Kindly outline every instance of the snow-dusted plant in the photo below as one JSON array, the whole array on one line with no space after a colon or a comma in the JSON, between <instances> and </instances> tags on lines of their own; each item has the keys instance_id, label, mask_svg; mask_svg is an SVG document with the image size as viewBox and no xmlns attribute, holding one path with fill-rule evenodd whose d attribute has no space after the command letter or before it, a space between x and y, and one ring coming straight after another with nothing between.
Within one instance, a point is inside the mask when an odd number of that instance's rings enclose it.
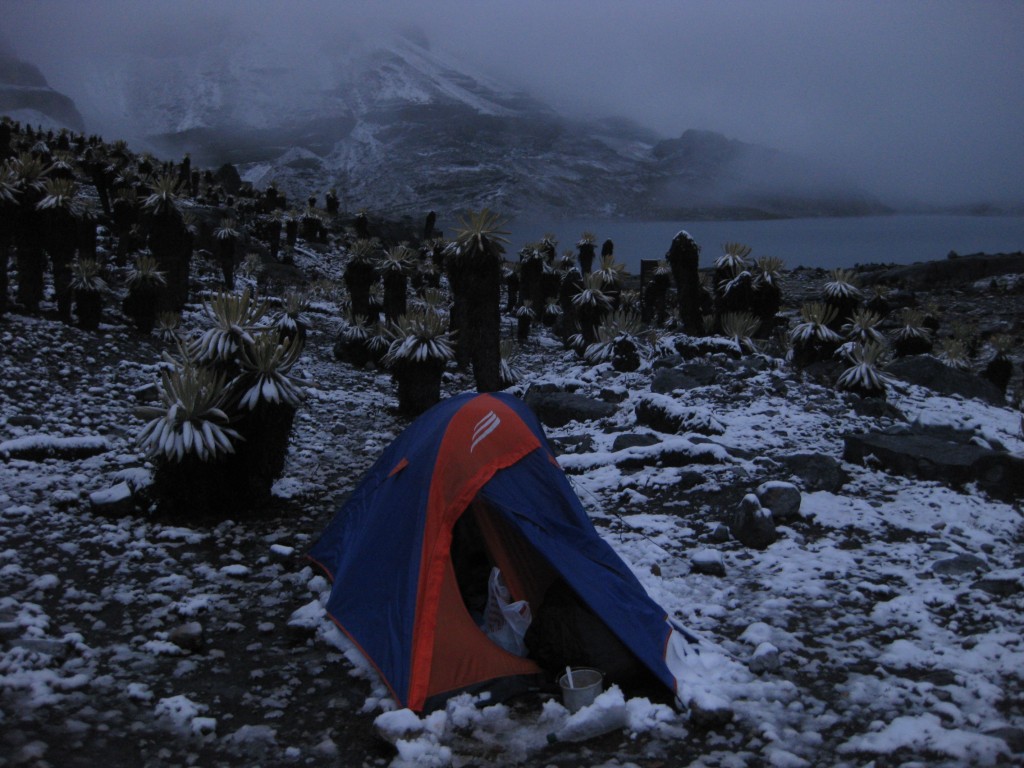
<instances>
[{"instance_id":1,"label":"snow-dusted plant","mask_svg":"<svg viewBox=\"0 0 1024 768\"><path fill-rule=\"evenodd\" d=\"M800 310L802 321L790 333L791 340L795 343L804 343L815 339L825 341L838 343L842 338L827 325L834 320L836 313L835 309L825 304L817 302L811 302L803 305Z\"/></svg>"},{"instance_id":2,"label":"snow-dusted plant","mask_svg":"<svg viewBox=\"0 0 1024 768\"><path fill-rule=\"evenodd\" d=\"M587 346L584 352L584 359L593 364L612 362L616 370L625 371L634 371L640 366L640 351L649 346L645 338L646 334L642 322L636 314L621 309L607 318L597 329L597 340Z\"/></svg>"},{"instance_id":3,"label":"snow-dusted plant","mask_svg":"<svg viewBox=\"0 0 1024 768\"><path fill-rule=\"evenodd\" d=\"M723 335L731 339L742 350L753 352L757 350L753 337L761 327L761 320L753 314L748 312L734 312L723 314L720 320Z\"/></svg>"},{"instance_id":4,"label":"snow-dusted plant","mask_svg":"<svg viewBox=\"0 0 1024 768\"><path fill-rule=\"evenodd\" d=\"M838 268L830 271L830 279L823 285L823 294L826 300L852 299L861 299L862 293L857 284L856 274L851 270Z\"/></svg>"},{"instance_id":5,"label":"snow-dusted plant","mask_svg":"<svg viewBox=\"0 0 1024 768\"><path fill-rule=\"evenodd\" d=\"M8 161L0 165L0 203L14 203L20 193L20 189L17 180L17 175Z\"/></svg>"},{"instance_id":6,"label":"snow-dusted plant","mask_svg":"<svg viewBox=\"0 0 1024 768\"><path fill-rule=\"evenodd\" d=\"M181 319L180 313L172 311L165 311L158 314L156 321L157 334L160 339L166 342L176 342L179 338L179 331Z\"/></svg>"},{"instance_id":7,"label":"snow-dusted plant","mask_svg":"<svg viewBox=\"0 0 1024 768\"><path fill-rule=\"evenodd\" d=\"M717 257L714 265L716 269L734 276L749 270L751 266L749 258L752 248L744 244L733 242L728 242L723 245L723 253Z\"/></svg>"},{"instance_id":8,"label":"snow-dusted plant","mask_svg":"<svg viewBox=\"0 0 1024 768\"><path fill-rule=\"evenodd\" d=\"M882 371L887 349L882 344L869 343L865 345L855 344L848 355L851 365L840 374L836 383L838 388L856 393L866 397L884 397L887 384L892 381L892 377Z\"/></svg>"},{"instance_id":9,"label":"snow-dusted plant","mask_svg":"<svg viewBox=\"0 0 1024 768\"><path fill-rule=\"evenodd\" d=\"M450 337L442 320L436 314L413 312L402 317L390 329L393 340L383 361L389 367L399 364L437 361L446 362L454 358L454 350L450 342Z\"/></svg>"},{"instance_id":10,"label":"snow-dusted plant","mask_svg":"<svg viewBox=\"0 0 1024 768\"><path fill-rule=\"evenodd\" d=\"M289 376L289 372L301 355L303 344L297 340L286 340L280 343L275 334L263 333L256 336L254 342L243 346L240 351L240 363L242 371L227 387L238 399L238 407L244 410L254 411L263 403L297 408L306 395L299 380Z\"/></svg>"},{"instance_id":11,"label":"snow-dusted plant","mask_svg":"<svg viewBox=\"0 0 1024 768\"><path fill-rule=\"evenodd\" d=\"M148 288L156 288L166 285L166 274L160 270L157 260L148 254L140 254L136 259L134 264L128 275L125 285L130 290Z\"/></svg>"},{"instance_id":12,"label":"snow-dusted plant","mask_svg":"<svg viewBox=\"0 0 1024 768\"><path fill-rule=\"evenodd\" d=\"M65 209L77 213L79 209L77 194L77 186L73 179L65 178L50 178L45 181L43 189L43 197L36 205L37 210Z\"/></svg>"},{"instance_id":13,"label":"snow-dusted plant","mask_svg":"<svg viewBox=\"0 0 1024 768\"><path fill-rule=\"evenodd\" d=\"M603 280L597 271L585 277L582 290L572 297L572 302L579 310L588 309L603 311L611 307L611 300L603 290Z\"/></svg>"},{"instance_id":14,"label":"snow-dusted plant","mask_svg":"<svg viewBox=\"0 0 1024 768\"><path fill-rule=\"evenodd\" d=\"M73 265L70 285L73 290L98 294L108 289L108 285L102 277L100 267L96 259L82 258L77 260Z\"/></svg>"},{"instance_id":15,"label":"snow-dusted plant","mask_svg":"<svg viewBox=\"0 0 1024 768\"><path fill-rule=\"evenodd\" d=\"M800 310L802 321L793 328L789 335L790 349L789 358L792 363L800 367L819 361L830 359L843 339L828 325L836 319L837 312L835 308L823 303L812 302L803 305Z\"/></svg>"},{"instance_id":16,"label":"snow-dusted plant","mask_svg":"<svg viewBox=\"0 0 1024 768\"><path fill-rule=\"evenodd\" d=\"M253 333L264 328L261 324L269 309L265 302L255 302L252 298L248 287L240 294L220 292L203 304L208 317L214 322L214 327L208 329L194 342L189 352L201 363L216 361L229 362L235 359L244 345L252 345L254 341Z\"/></svg>"},{"instance_id":17,"label":"snow-dusted plant","mask_svg":"<svg viewBox=\"0 0 1024 768\"><path fill-rule=\"evenodd\" d=\"M854 311L849 320L842 326L841 331L846 340L863 345L874 344L885 345L885 337L878 329L881 319L880 315L865 308L861 308Z\"/></svg>"},{"instance_id":18,"label":"snow-dusted plant","mask_svg":"<svg viewBox=\"0 0 1024 768\"><path fill-rule=\"evenodd\" d=\"M502 339L500 346L501 358L500 376L503 389L512 386L521 381L522 375L518 367L520 356L519 348L512 339Z\"/></svg>"},{"instance_id":19,"label":"snow-dusted plant","mask_svg":"<svg viewBox=\"0 0 1024 768\"><path fill-rule=\"evenodd\" d=\"M309 299L305 293L297 291L288 291L285 295L283 304L274 316L274 326L278 331L279 340L292 339L300 336L304 342L306 332L310 325L310 320L306 313L309 308Z\"/></svg>"},{"instance_id":20,"label":"snow-dusted plant","mask_svg":"<svg viewBox=\"0 0 1024 768\"><path fill-rule=\"evenodd\" d=\"M439 401L441 380L447 363L454 358L455 352L442 319L433 313L421 313L413 312L402 317L391 328L394 339L382 361L390 370L398 388L399 412L411 416L418 415Z\"/></svg>"},{"instance_id":21,"label":"snow-dusted plant","mask_svg":"<svg viewBox=\"0 0 1024 768\"><path fill-rule=\"evenodd\" d=\"M933 347L932 330L925 325L925 315L918 310L910 308L903 308L900 324L893 332L891 336L892 346L897 356L901 357L911 355L930 353Z\"/></svg>"},{"instance_id":22,"label":"snow-dusted plant","mask_svg":"<svg viewBox=\"0 0 1024 768\"><path fill-rule=\"evenodd\" d=\"M625 270L625 266L615 261L613 254L609 254L602 257L600 267L593 274L599 277L602 285L605 290L620 284Z\"/></svg>"},{"instance_id":23,"label":"snow-dusted plant","mask_svg":"<svg viewBox=\"0 0 1024 768\"><path fill-rule=\"evenodd\" d=\"M962 371L970 370L970 359L967 346L963 340L956 338L942 339L939 343L939 352L937 357L942 363L951 368Z\"/></svg>"},{"instance_id":24,"label":"snow-dusted plant","mask_svg":"<svg viewBox=\"0 0 1024 768\"><path fill-rule=\"evenodd\" d=\"M173 213L177 208L177 201L180 189L180 185L176 176L172 174L164 174L157 178L152 185L152 190L143 203L144 207L158 215Z\"/></svg>"},{"instance_id":25,"label":"snow-dusted plant","mask_svg":"<svg viewBox=\"0 0 1024 768\"><path fill-rule=\"evenodd\" d=\"M235 452L235 443L241 436L229 426L230 420L223 408L227 392L223 376L205 367L198 365L184 353L181 362L164 353L167 368L161 373L160 396L163 406L140 406L136 413L149 420L138 434L137 441L149 457L179 463L188 455L193 455L201 461L211 461L223 455Z\"/></svg>"}]
</instances>

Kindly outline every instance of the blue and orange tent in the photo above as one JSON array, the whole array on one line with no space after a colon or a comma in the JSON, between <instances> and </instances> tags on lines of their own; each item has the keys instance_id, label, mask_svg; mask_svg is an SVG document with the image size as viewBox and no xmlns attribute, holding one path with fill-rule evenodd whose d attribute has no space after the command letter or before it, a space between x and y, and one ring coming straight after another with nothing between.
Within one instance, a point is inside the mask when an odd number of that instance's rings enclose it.
<instances>
[{"instance_id":1,"label":"blue and orange tent","mask_svg":"<svg viewBox=\"0 0 1024 768\"><path fill-rule=\"evenodd\" d=\"M538 420L522 401L507 394L467 394L448 399L431 408L399 435L366 474L309 554L333 582L326 612L375 667L397 703L416 711L431 710L456 692L481 689L541 674L535 661L511 654L492 641L473 620L460 591L451 552L453 529L463 515L471 515L493 563L500 569L514 600L527 599L536 612L549 585L559 576L657 679L676 692L679 682L673 659L684 654L691 638L647 594L631 571L597 533L551 451Z\"/></svg>"}]
</instances>

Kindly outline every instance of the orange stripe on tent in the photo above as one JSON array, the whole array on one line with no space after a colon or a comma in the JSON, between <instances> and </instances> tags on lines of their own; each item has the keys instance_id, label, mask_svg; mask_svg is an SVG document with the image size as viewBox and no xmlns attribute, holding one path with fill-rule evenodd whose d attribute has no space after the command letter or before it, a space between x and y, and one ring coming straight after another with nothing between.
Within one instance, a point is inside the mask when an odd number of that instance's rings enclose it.
<instances>
[{"instance_id":1,"label":"orange stripe on tent","mask_svg":"<svg viewBox=\"0 0 1024 768\"><path fill-rule=\"evenodd\" d=\"M440 444L428 498L422 545L419 583L414 624L408 706L415 711L420 711L431 694L430 677L438 619L438 607L445 575L445 567L449 567L452 527L480 490L496 472L512 465L540 446L540 442L514 411L495 397L484 394L471 399L452 416Z\"/></svg>"},{"instance_id":2,"label":"orange stripe on tent","mask_svg":"<svg viewBox=\"0 0 1024 768\"><path fill-rule=\"evenodd\" d=\"M403 457L395 466L389 473L387 477L392 477L396 475L408 466L409 462L407 458Z\"/></svg>"}]
</instances>

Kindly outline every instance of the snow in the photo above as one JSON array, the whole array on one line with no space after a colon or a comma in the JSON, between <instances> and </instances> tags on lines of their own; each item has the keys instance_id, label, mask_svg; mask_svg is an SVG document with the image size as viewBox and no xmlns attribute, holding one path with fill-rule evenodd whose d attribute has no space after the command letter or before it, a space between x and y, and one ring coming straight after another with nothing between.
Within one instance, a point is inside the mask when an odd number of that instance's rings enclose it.
<instances>
[{"instance_id":1,"label":"snow","mask_svg":"<svg viewBox=\"0 0 1024 768\"><path fill-rule=\"evenodd\" d=\"M360 476L399 430L390 379L378 371L352 371L334 362L330 349L341 320L321 311L304 363L316 383L308 409L299 411L284 477L275 488L276 517L210 522L139 515L112 520L94 512L89 501L146 486L152 469L134 446L133 392L153 380L152 360L127 366L138 345L113 325L92 336L45 319L7 316L0 327L0 389L0 450L86 446L98 454L0 461L0 729L15 736L11 761L63 763L102 732L142 738L139 764L183 764L191 750L211 750L209 764L294 764L363 761L373 724L395 747L391 765L549 764L562 753L618 768L633 763L728 765L1009 764L1020 758L997 733L1024 728L1018 693L1024 661L1024 564L1020 562L1021 509L975 491L921 482L843 463L847 483L837 491L802 491L800 518L779 526L780 539L761 552L711 535L746 494L791 482L778 457L809 452L842 460L842 431L877 426L877 420L856 415L834 393L775 366L677 396L650 394L650 369L628 374L586 368L546 339L524 349L526 374L597 397L603 388L627 397L605 421L547 430L553 440L587 437L591 449L557 456L601 533L653 597L696 641L672 637L670 652L683 681L675 705L630 696L613 686L572 716L556 697L529 697L504 705L464 693L426 717L399 708L374 668L324 611L329 581L301 559ZM956 426L1015 452L1024 451L1017 411L898 385L889 402L920 424ZM619 433L653 433L635 422L636 406L654 400L690 425L652 446L612 450ZM934 564L960 555L978 557L988 571L943 574ZM194 621L200 627L189 650L171 641L174 630ZM974 586L982 578L1004 580L1018 591L996 596ZM732 719L708 732L691 719L696 711ZM700 574L692 563L728 563L726 577ZM456 373L445 383L451 394L469 386L469 377ZM23 414L39 414L38 427L9 421ZM688 429L715 431L714 443ZM82 379L58 375L67 366Z\"/></svg>"}]
</instances>

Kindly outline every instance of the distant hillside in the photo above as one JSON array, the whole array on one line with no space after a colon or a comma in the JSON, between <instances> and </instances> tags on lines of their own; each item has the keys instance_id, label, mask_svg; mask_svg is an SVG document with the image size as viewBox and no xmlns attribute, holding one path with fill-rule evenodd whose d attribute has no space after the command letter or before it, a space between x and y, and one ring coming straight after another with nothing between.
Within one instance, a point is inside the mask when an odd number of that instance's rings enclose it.
<instances>
[{"instance_id":1,"label":"distant hillside","mask_svg":"<svg viewBox=\"0 0 1024 768\"><path fill-rule=\"evenodd\" d=\"M0 114L10 116L14 119L35 125L42 123L46 127L66 127L80 132L84 130L84 122L73 100L67 96L52 89L38 68L5 52L0 51Z\"/></svg>"},{"instance_id":2,"label":"distant hillside","mask_svg":"<svg viewBox=\"0 0 1024 768\"><path fill-rule=\"evenodd\" d=\"M510 215L531 211L580 216L600 215L639 218L753 218L878 213L885 207L857 186L808 160L696 130L667 141L625 119L577 121L526 95L466 71L458 62L433 52L422 37L406 36L384 43L342 39L299 58L278 43L227 31L179 53L144 54L87 63L92 100L100 99L117 120L118 130L166 157L189 152L200 165L238 164L246 180L261 188L273 182L296 199L335 188L346 210L365 208L419 216L430 208L445 216L486 205Z\"/></svg>"}]
</instances>

